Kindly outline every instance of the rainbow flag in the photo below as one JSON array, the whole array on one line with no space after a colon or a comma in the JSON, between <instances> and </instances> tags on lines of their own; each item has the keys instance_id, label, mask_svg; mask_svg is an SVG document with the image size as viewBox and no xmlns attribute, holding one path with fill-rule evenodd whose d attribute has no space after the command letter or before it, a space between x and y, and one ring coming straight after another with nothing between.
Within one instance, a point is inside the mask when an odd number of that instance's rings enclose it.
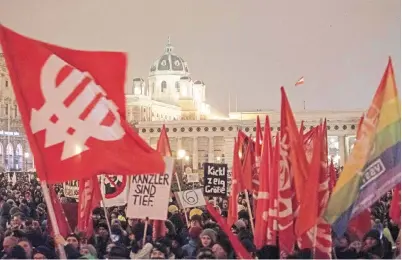
<instances>
[{"instance_id":1,"label":"rainbow flag","mask_svg":"<svg viewBox=\"0 0 402 260\"><path fill-rule=\"evenodd\" d=\"M343 235L347 228L350 219L369 207L387 192L400 183L401 173L401 109L395 82L394 74L391 59L389 59L388 65L370 107L366 113L359 131L359 137L355 144L354 148L347 161L331 196L326 210L323 217L331 224L333 229L339 236Z\"/></svg>"}]
</instances>

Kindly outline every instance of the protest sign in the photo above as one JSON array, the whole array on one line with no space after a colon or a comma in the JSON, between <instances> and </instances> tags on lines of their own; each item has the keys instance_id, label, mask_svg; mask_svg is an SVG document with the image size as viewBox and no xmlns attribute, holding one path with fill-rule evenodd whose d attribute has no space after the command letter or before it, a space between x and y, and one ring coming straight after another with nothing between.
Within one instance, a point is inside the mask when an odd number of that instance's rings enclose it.
<instances>
[{"instance_id":1,"label":"protest sign","mask_svg":"<svg viewBox=\"0 0 402 260\"><path fill-rule=\"evenodd\" d=\"M188 184L189 183L194 183L199 182L199 177L198 173L189 173L187 174L186 175Z\"/></svg>"},{"instance_id":2,"label":"protest sign","mask_svg":"<svg viewBox=\"0 0 402 260\"><path fill-rule=\"evenodd\" d=\"M188 190L180 192L174 192L180 207L184 209L185 208L200 207L206 205L206 202L203 193L202 189L197 189L193 190Z\"/></svg>"},{"instance_id":3,"label":"protest sign","mask_svg":"<svg viewBox=\"0 0 402 260\"><path fill-rule=\"evenodd\" d=\"M208 196L219 197L227 197L227 164L204 163L204 195Z\"/></svg>"},{"instance_id":4,"label":"protest sign","mask_svg":"<svg viewBox=\"0 0 402 260\"><path fill-rule=\"evenodd\" d=\"M71 181L70 181L63 183L63 187L64 193L65 196L71 198L78 199L79 187L78 181L77 180L73 180Z\"/></svg>"},{"instance_id":5,"label":"protest sign","mask_svg":"<svg viewBox=\"0 0 402 260\"><path fill-rule=\"evenodd\" d=\"M107 174L103 174L101 177L101 191L104 198L104 203L106 207L118 206L122 206L126 204L129 190L128 180L128 176L118 175Z\"/></svg>"},{"instance_id":6,"label":"protest sign","mask_svg":"<svg viewBox=\"0 0 402 260\"><path fill-rule=\"evenodd\" d=\"M165 172L158 174L144 174L132 176L129 193L127 209L127 218L137 218L144 219L148 218L152 220L167 220L167 215L173 168L173 159L165 156Z\"/></svg>"}]
</instances>

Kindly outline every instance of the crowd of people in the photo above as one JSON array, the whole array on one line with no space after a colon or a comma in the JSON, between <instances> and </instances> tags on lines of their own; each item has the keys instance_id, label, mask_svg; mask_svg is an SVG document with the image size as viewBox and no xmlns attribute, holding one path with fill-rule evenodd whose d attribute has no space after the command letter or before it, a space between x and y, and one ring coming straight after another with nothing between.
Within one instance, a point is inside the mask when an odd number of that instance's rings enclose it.
<instances>
[{"instance_id":1,"label":"crowd of people","mask_svg":"<svg viewBox=\"0 0 402 260\"><path fill-rule=\"evenodd\" d=\"M124 207L109 208L108 217L102 208L98 208L93 211L94 234L90 237L85 237L79 233L72 233L66 237L50 235L47 223L47 211L40 185L36 180L26 181L18 181L12 185L4 173L0 177L0 241L0 250L2 259L55 259L60 257L57 245L63 246L68 259L208 259L235 259L236 255L227 236L205 210L196 208L188 211L188 226L182 212L173 198L169 206L168 218L165 222L166 235L156 239L153 235L153 226L149 223L142 220L126 218ZM373 221L372 228L361 241L349 234L345 234L342 238L334 239L333 249L333 258L344 259L357 259L400 258L399 229L388 217L387 208L389 207L390 195L388 194L374 206L372 211ZM247 251L254 257L260 259L277 259L281 257L277 246L265 246L258 250L253 243L253 235L250 228L250 219L246 209L245 201L240 196L238 204L245 204L239 207L238 219L232 227L232 232L236 234L239 240ZM311 250L297 250L287 258L291 259L304 259L312 258ZM223 217L227 216L228 201L223 199L218 201L217 207ZM62 201L66 202L63 193L62 187L55 187ZM110 222L110 230L107 224L106 217Z\"/></svg>"}]
</instances>

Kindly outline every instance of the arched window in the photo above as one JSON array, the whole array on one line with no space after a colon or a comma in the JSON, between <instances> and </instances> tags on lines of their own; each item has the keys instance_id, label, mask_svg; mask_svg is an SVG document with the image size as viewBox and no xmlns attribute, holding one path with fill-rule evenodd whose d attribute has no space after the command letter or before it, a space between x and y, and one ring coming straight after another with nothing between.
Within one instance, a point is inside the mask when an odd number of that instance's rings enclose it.
<instances>
[{"instance_id":1,"label":"arched window","mask_svg":"<svg viewBox=\"0 0 402 260\"><path fill-rule=\"evenodd\" d=\"M162 81L161 86L161 92L164 93L166 91L167 85L166 81Z\"/></svg>"},{"instance_id":2,"label":"arched window","mask_svg":"<svg viewBox=\"0 0 402 260\"><path fill-rule=\"evenodd\" d=\"M176 90L179 94L180 90L180 84L181 83L177 82L176 81L175 85Z\"/></svg>"}]
</instances>

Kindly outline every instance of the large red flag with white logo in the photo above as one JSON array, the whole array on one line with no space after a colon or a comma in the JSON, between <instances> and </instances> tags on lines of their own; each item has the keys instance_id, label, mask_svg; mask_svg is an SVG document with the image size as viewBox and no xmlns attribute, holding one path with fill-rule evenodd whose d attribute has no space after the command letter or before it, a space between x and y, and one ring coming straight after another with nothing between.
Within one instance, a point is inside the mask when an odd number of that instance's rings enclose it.
<instances>
[{"instance_id":1,"label":"large red flag with white logo","mask_svg":"<svg viewBox=\"0 0 402 260\"><path fill-rule=\"evenodd\" d=\"M86 179L100 173L115 173L123 175L147 173L158 173L164 171L164 162L161 155L146 144L131 128L125 120L125 101L124 90L126 66L126 55L122 53L110 52L81 51L64 48L30 39L16 33L0 25L0 41L11 78L19 109L30 146L35 157L35 163L40 179L55 183L71 180Z\"/></svg>"}]
</instances>

